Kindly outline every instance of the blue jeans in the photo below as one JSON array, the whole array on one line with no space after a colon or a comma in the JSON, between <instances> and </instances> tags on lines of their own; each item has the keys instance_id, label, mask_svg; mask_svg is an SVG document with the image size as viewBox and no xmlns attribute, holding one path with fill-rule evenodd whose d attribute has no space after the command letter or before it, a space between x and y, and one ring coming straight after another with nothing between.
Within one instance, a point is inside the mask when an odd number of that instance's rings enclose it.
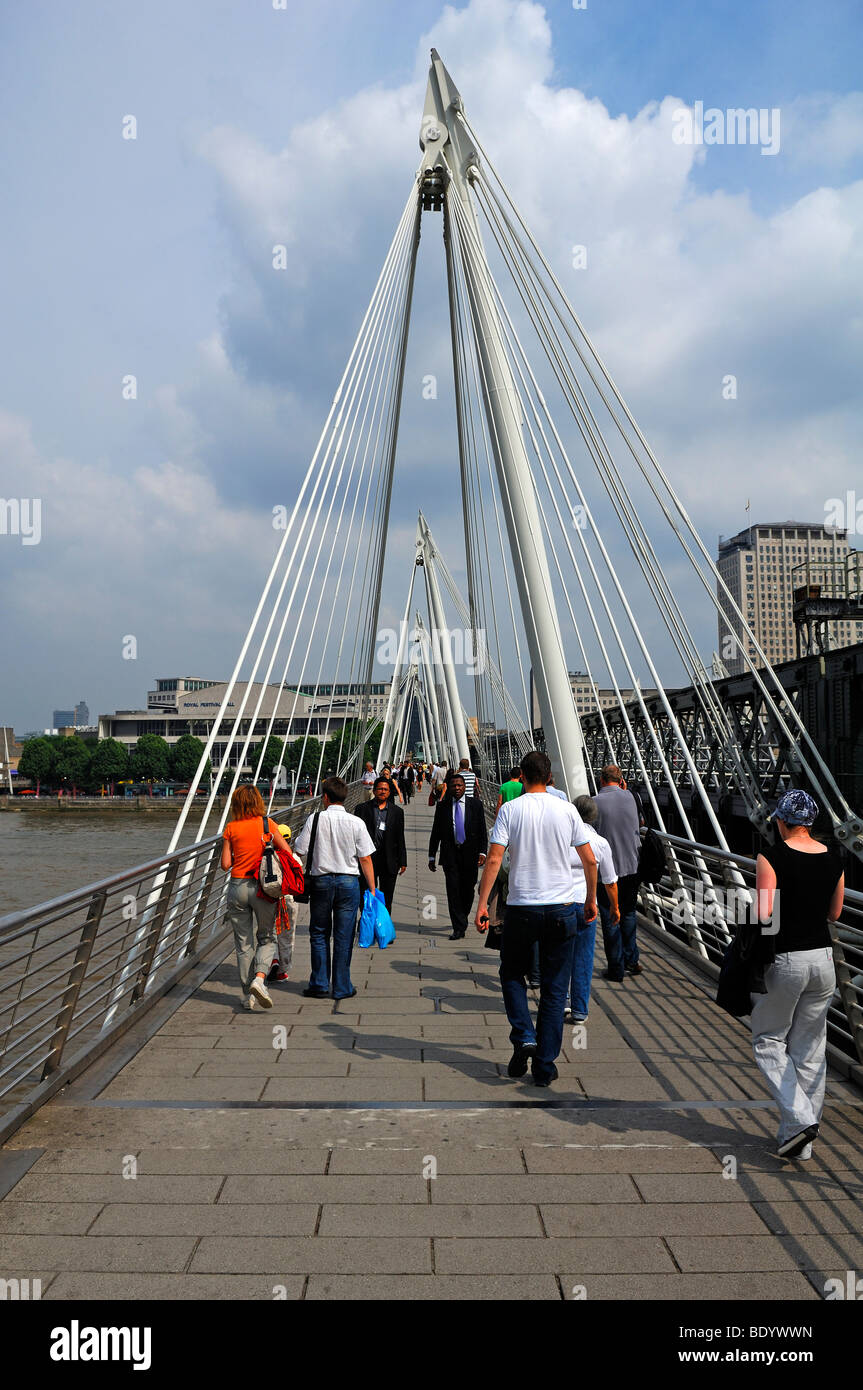
<instances>
[{"instance_id":1,"label":"blue jeans","mask_svg":"<svg viewBox=\"0 0 863 1390\"><path fill-rule=\"evenodd\" d=\"M620 924L612 924L610 918L610 907L603 887L599 887L597 895L609 978L623 980L625 969L631 969L638 963L639 955L636 937L636 920L638 881L636 874L618 878L618 891L620 915Z\"/></svg>"},{"instance_id":2,"label":"blue jeans","mask_svg":"<svg viewBox=\"0 0 863 1390\"><path fill-rule=\"evenodd\" d=\"M548 1077L561 1048L564 1011L572 967L573 945L577 930L577 908L575 903L534 906L507 906L505 910L501 950L500 976L506 1012L511 1026L510 1039L514 1046L537 1046L533 1067L535 1076ZM535 1030L529 1011L525 978L530 973L534 946L539 943L540 999Z\"/></svg>"},{"instance_id":3,"label":"blue jeans","mask_svg":"<svg viewBox=\"0 0 863 1390\"><path fill-rule=\"evenodd\" d=\"M595 917L589 924L585 921L583 904L576 904L578 923L573 948L570 993L570 1006L575 1021L582 1021L588 1017L597 921Z\"/></svg>"},{"instance_id":4,"label":"blue jeans","mask_svg":"<svg viewBox=\"0 0 863 1390\"><path fill-rule=\"evenodd\" d=\"M342 874L324 874L310 877L310 921L309 926L311 961L310 988L330 992L330 978L332 973L332 993L335 1000L351 995L353 988L350 977L350 964L360 904L360 880L358 875Z\"/></svg>"}]
</instances>

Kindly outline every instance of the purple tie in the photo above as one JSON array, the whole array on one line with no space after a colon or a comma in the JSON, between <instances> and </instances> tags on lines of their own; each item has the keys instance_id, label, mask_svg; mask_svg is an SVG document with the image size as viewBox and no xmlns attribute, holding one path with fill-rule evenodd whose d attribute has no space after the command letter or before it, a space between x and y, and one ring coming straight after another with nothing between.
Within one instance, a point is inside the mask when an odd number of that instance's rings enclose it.
<instances>
[{"instance_id":1,"label":"purple tie","mask_svg":"<svg viewBox=\"0 0 863 1390\"><path fill-rule=\"evenodd\" d=\"M463 804L461 799L456 802L455 809L455 817L454 832L455 842L458 846L464 844L465 839L464 826L464 815Z\"/></svg>"}]
</instances>

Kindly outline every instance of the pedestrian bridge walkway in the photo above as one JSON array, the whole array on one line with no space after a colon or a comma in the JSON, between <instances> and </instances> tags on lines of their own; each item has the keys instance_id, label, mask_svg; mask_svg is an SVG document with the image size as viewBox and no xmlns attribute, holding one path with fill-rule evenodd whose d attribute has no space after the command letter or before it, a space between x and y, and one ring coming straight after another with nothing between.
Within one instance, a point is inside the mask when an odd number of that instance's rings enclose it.
<instances>
[{"instance_id":1,"label":"pedestrian bridge walkway","mask_svg":"<svg viewBox=\"0 0 863 1390\"><path fill-rule=\"evenodd\" d=\"M567 1027L558 1081L549 1091L507 1078L508 1030L497 979L498 957L471 928L465 941L450 942L442 874L427 871L426 852L432 813L422 796L406 810L409 868L395 889L396 944L386 950L354 951L355 998L337 1003L301 997L308 975L307 909L302 909L292 980L273 989L273 1011L241 1012L232 951L176 987L115 1046L17 1131L0 1156L0 1276L41 1281L44 1299L251 1298L818 1299L827 1280L863 1270L863 1095L838 1075L831 1075L822 1133L811 1163L784 1163L771 1156L775 1117L751 1057L748 1033L712 1004L710 986L648 935L643 940L644 975L616 986L597 979L584 1036Z\"/></svg>"}]
</instances>

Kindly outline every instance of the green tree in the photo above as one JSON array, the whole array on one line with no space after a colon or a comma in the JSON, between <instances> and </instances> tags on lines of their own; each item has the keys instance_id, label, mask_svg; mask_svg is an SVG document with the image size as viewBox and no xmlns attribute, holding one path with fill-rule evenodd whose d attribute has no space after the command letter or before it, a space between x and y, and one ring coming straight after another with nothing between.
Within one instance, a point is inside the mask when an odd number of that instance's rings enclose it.
<instances>
[{"instance_id":1,"label":"green tree","mask_svg":"<svg viewBox=\"0 0 863 1390\"><path fill-rule=\"evenodd\" d=\"M197 771L205 747L201 740L189 734L184 734L170 750L169 765L172 778L182 782L190 782ZM202 777L209 780L211 770L211 763L208 757L204 766Z\"/></svg>"},{"instance_id":2,"label":"green tree","mask_svg":"<svg viewBox=\"0 0 863 1390\"><path fill-rule=\"evenodd\" d=\"M55 776L56 766L55 748L47 738L39 737L25 741L18 765L19 776L36 783L37 796L43 782L51 782Z\"/></svg>"},{"instance_id":3,"label":"green tree","mask_svg":"<svg viewBox=\"0 0 863 1390\"><path fill-rule=\"evenodd\" d=\"M91 753L86 744L75 735L64 739L56 751L55 762L56 775L62 783L72 784L73 795L78 787L87 782L91 760Z\"/></svg>"},{"instance_id":4,"label":"green tree","mask_svg":"<svg viewBox=\"0 0 863 1390\"><path fill-rule=\"evenodd\" d=\"M303 739L299 738L285 744L284 757L284 766L290 771L297 771L298 779L308 775L312 780L316 778L322 750L322 744L317 738L309 737L305 745L305 749L303 753Z\"/></svg>"},{"instance_id":5,"label":"green tree","mask_svg":"<svg viewBox=\"0 0 863 1390\"><path fill-rule=\"evenodd\" d=\"M284 746L284 740L272 735L267 741L263 759L261 763L261 777L271 780L275 769L280 763ZM257 768L264 740L249 747L248 762L253 774Z\"/></svg>"},{"instance_id":6,"label":"green tree","mask_svg":"<svg viewBox=\"0 0 863 1390\"><path fill-rule=\"evenodd\" d=\"M170 751L169 746L163 738L154 734L146 734L139 737L130 757L130 768L133 779L148 782L165 780L168 774Z\"/></svg>"},{"instance_id":7,"label":"green tree","mask_svg":"<svg viewBox=\"0 0 863 1390\"><path fill-rule=\"evenodd\" d=\"M129 755L125 745L113 738L107 738L99 741L92 755L90 767L90 778L94 789L99 789L106 780L110 786L110 794L114 796L114 783L124 777L129 768Z\"/></svg>"}]
</instances>

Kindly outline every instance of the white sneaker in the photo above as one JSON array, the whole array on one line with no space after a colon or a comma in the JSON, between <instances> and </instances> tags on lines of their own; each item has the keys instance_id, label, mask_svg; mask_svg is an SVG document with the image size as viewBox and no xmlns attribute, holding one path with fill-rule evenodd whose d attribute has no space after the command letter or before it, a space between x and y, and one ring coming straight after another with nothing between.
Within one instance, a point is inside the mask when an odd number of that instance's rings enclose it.
<instances>
[{"instance_id":1,"label":"white sneaker","mask_svg":"<svg viewBox=\"0 0 863 1390\"><path fill-rule=\"evenodd\" d=\"M250 995L245 995L243 1001L243 1008L248 1011L254 1010L256 1006L256 1000Z\"/></svg>"},{"instance_id":2,"label":"white sneaker","mask_svg":"<svg viewBox=\"0 0 863 1390\"><path fill-rule=\"evenodd\" d=\"M802 1151L797 1155L798 1159L803 1161L810 1160L812 1157L813 1148L811 1143L808 1143Z\"/></svg>"},{"instance_id":3,"label":"white sneaker","mask_svg":"<svg viewBox=\"0 0 863 1390\"><path fill-rule=\"evenodd\" d=\"M256 976L250 987L251 994L263 1008L273 1008L273 1002L264 982L262 979Z\"/></svg>"}]
</instances>

